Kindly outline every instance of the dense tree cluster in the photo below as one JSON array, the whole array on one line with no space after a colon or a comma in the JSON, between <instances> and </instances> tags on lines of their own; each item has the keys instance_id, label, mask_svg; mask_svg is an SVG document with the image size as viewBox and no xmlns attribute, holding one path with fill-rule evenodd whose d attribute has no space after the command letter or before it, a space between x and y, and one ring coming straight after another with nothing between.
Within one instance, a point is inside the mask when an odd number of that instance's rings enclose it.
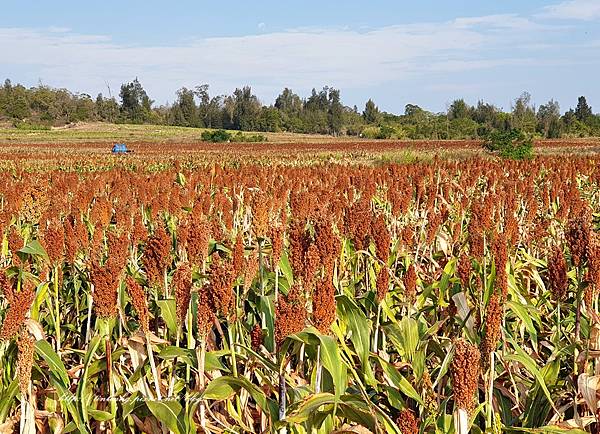
<instances>
[{"instance_id":1,"label":"dense tree cluster","mask_svg":"<svg viewBox=\"0 0 600 434\"><path fill-rule=\"evenodd\" d=\"M509 112L483 101L472 107L462 99L454 100L445 113L433 113L413 104L406 104L404 114L393 114L380 111L372 99L368 99L362 112L356 107L343 106L338 88L324 87L319 91L313 89L310 96L304 99L286 87L271 105L264 105L248 86L239 88L230 95L210 95L206 84L190 89L183 87L177 91L175 101L169 105L156 106L137 79L120 86L119 99L98 94L95 99L84 93L73 93L65 89L56 89L42 84L29 88L6 80L0 90L0 119L12 121L17 127L32 128L66 124L81 121L99 121L119 123L147 123L251 131L282 131L338 135L342 134L374 138L447 139L468 139L485 137L490 131L508 131L516 129L533 136L550 138L600 136L600 114L594 114L584 96L579 97L576 107L561 114L558 102L551 100L537 107L532 104L530 95L526 92L515 99Z\"/></svg>"}]
</instances>

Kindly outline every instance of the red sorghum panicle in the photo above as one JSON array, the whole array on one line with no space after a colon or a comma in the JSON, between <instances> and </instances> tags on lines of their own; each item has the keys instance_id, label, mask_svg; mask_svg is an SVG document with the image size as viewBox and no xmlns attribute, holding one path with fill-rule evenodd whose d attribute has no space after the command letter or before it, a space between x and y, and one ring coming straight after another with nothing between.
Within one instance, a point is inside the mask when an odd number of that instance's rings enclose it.
<instances>
[{"instance_id":1,"label":"red sorghum panicle","mask_svg":"<svg viewBox=\"0 0 600 434\"><path fill-rule=\"evenodd\" d=\"M463 290L467 289L469 287L472 268L471 260L468 256L463 254L459 259L458 264L457 270L461 283Z\"/></svg>"},{"instance_id":2,"label":"red sorghum panicle","mask_svg":"<svg viewBox=\"0 0 600 434\"><path fill-rule=\"evenodd\" d=\"M246 290L251 286L252 282L257 274L259 269L259 260L256 254L252 253L245 259L244 276L244 290Z\"/></svg>"},{"instance_id":3,"label":"red sorghum panicle","mask_svg":"<svg viewBox=\"0 0 600 434\"><path fill-rule=\"evenodd\" d=\"M304 265L304 280L305 288L310 291L313 287L314 282L315 274L321 262L320 254L316 245L312 243L307 250L305 254Z\"/></svg>"},{"instance_id":4,"label":"red sorghum panicle","mask_svg":"<svg viewBox=\"0 0 600 434\"><path fill-rule=\"evenodd\" d=\"M291 225L289 232L289 250L288 254L291 260L292 269L295 277L302 277L304 274L305 252L308 248L310 244L310 240L305 230L305 223L296 219Z\"/></svg>"},{"instance_id":5,"label":"red sorghum panicle","mask_svg":"<svg viewBox=\"0 0 600 434\"><path fill-rule=\"evenodd\" d=\"M284 230L283 226L274 225L270 227L270 236L272 248L272 253L273 269L279 264L283 248L283 238Z\"/></svg>"},{"instance_id":6,"label":"red sorghum panicle","mask_svg":"<svg viewBox=\"0 0 600 434\"><path fill-rule=\"evenodd\" d=\"M252 209L252 223L256 236L260 238L264 238L266 236L267 232L269 217L269 199L266 194L257 193L253 198Z\"/></svg>"},{"instance_id":7,"label":"red sorghum panicle","mask_svg":"<svg viewBox=\"0 0 600 434\"><path fill-rule=\"evenodd\" d=\"M8 238L8 246L13 258L17 259L17 252L24 247L24 243L23 239L14 226L9 229Z\"/></svg>"},{"instance_id":8,"label":"red sorghum panicle","mask_svg":"<svg viewBox=\"0 0 600 434\"><path fill-rule=\"evenodd\" d=\"M493 251L496 274L496 286L501 292L503 299L506 299L508 290L508 284L506 268L507 260L507 247L506 240L503 234L498 234L493 243Z\"/></svg>"},{"instance_id":9,"label":"red sorghum panicle","mask_svg":"<svg viewBox=\"0 0 600 434\"><path fill-rule=\"evenodd\" d=\"M94 285L93 304L96 314L102 318L111 318L116 316L117 312L117 302L118 280L121 270L114 270L106 266L102 266L98 263L94 261L90 275L92 284Z\"/></svg>"},{"instance_id":10,"label":"red sorghum panicle","mask_svg":"<svg viewBox=\"0 0 600 434\"><path fill-rule=\"evenodd\" d=\"M339 238L334 233L330 222L322 218L315 223L315 244L325 270L325 274L333 273L333 268L336 258L340 255L341 245Z\"/></svg>"},{"instance_id":11,"label":"red sorghum panicle","mask_svg":"<svg viewBox=\"0 0 600 434\"><path fill-rule=\"evenodd\" d=\"M313 293L312 302L312 308L313 322L316 328L323 334L328 334L331 325L335 319L336 315L335 290L333 285L331 276L326 276L318 282Z\"/></svg>"},{"instance_id":12,"label":"red sorghum panicle","mask_svg":"<svg viewBox=\"0 0 600 434\"><path fill-rule=\"evenodd\" d=\"M108 249L107 266L114 270L123 270L127 264L129 251L129 239L127 231L123 230L119 236L116 231L107 231L107 245Z\"/></svg>"},{"instance_id":13,"label":"red sorghum panicle","mask_svg":"<svg viewBox=\"0 0 600 434\"><path fill-rule=\"evenodd\" d=\"M184 263L179 265L174 274L173 279L173 285L175 288L176 314L178 323L181 325L185 320L191 296L192 284L192 271L188 264Z\"/></svg>"},{"instance_id":14,"label":"red sorghum panicle","mask_svg":"<svg viewBox=\"0 0 600 434\"><path fill-rule=\"evenodd\" d=\"M206 284L198 293L197 318L198 332L201 339L205 339L212 327L214 316L214 307L212 304L210 294L210 285Z\"/></svg>"},{"instance_id":15,"label":"red sorghum panicle","mask_svg":"<svg viewBox=\"0 0 600 434\"><path fill-rule=\"evenodd\" d=\"M567 294L568 287L567 264L562 249L557 246L553 251L551 256L548 260L548 279L549 287L555 301L563 301Z\"/></svg>"},{"instance_id":16,"label":"red sorghum panicle","mask_svg":"<svg viewBox=\"0 0 600 434\"><path fill-rule=\"evenodd\" d=\"M149 318L150 318L146 294L141 285L132 277L128 276L126 280L127 288L130 297L131 297L134 308L138 316L141 330L146 334L149 332Z\"/></svg>"},{"instance_id":17,"label":"red sorghum panicle","mask_svg":"<svg viewBox=\"0 0 600 434\"><path fill-rule=\"evenodd\" d=\"M374 219L371 228L372 237L375 243L377 258L386 264L387 264L389 257L390 253L391 239L390 233L386 224L383 216L381 214Z\"/></svg>"},{"instance_id":18,"label":"red sorghum panicle","mask_svg":"<svg viewBox=\"0 0 600 434\"><path fill-rule=\"evenodd\" d=\"M458 339L455 343L455 353L452 361L451 368L455 405L459 408L469 411L473 409L476 403L475 399L478 388L478 383L480 360L480 350L474 345L469 343L462 339Z\"/></svg>"},{"instance_id":19,"label":"red sorghum panicle","mask_svg":"<svg viewBox=\"0 0 600 434\"><path fill-rule=\"evenodd\" d=\"M0 330L0 340L5 340L12 339L17 333L24 322L27 314L35 297L35 293L33 289L28 288L24 288L19 292L15 292L9 305L4 321Z\"/></svg>"},{"instance_id":20,"label":"red sorghum panicle","mask_svg":"<svg viewBox=\"0 0 600 434\"><path fill-rule=\"evenodd\" d=\"M14 292L13 286L11 281L6 274L6 270L0 267L0 291L6 298L9 303L12 303Z\"/></svg>"},{"instance_id":21,"label":"red sorghum panicle","mask_svg":"<svg viewBox=\"0 0 600 434\"><path fill-rule=\"evenodd\" d=\"M171 261L171 238L167 233L162 225L157 228L157 229L153 235L147 241L142 259L148 280L151 285L156 285L162 287L161 283L162 283L164 272L170 263Z\"/></svg>"},{"instance_id":22,"label":"red sorghum panicle","mask_svg":"<svg viewBox=\"0 0 600 434\"><path fill-rule=\"evenodd\" d=\"M362 250L368 246L369 241L371 217L370 204L369 200L365 198L361 198L358 202L354 203L351 207L347 208L344 217L344 222L346 229L348 235L352 241L356 250Z\"/></svg>"},{"instance_id":23,"label":"red sorghum panicle","mask_svg":"<svg viewBox=\"0 0 600 434\"><path fill-rule=\"evenodd\" d=\"M237 277L241 274L244 266L244 247L242 235L238 234L236 238L235 243L233 249L232 262L234 275Z\"/></svg>"},{"instance_id":24,"label":"red sorghum panicle","mask_svg":"<svg viewBox=\"0 0 600 434\"><path fill-rule=\"evenodd\" d=\"M251 344L252 348L254 351L258 351L263 342L263 331L260 325L261 324L256 323L252 329L250 334L251 338Z\"/></svg>"},{"instance_id":25,"label":"red sorghum panicle","mask_svg":"<svg viewBox=\"0 0 600 434\"><path fill-rule=\"evenodd\" d=\"M276 309L276 319L275 332L277 345L280 345L287 336L294 334L303 330L305 326L307 316L306 311L305 301L298 287L294 285L286 297L279 297Z\"/></svg>"},{"instance_id":26,"label":"red sorghum panicle","mask_svg":"<svg viewBox=\"0 0 600 434\"><path fill-rule=\"evenodd\" d=\"M590 237L590 226L585 212L583 215L579 215L572 218L568 221L565 231L565 237L570 250L574 266L580 266L586 259Z\"/></svg>"},{"instance_id":27,"label":"red sorghum panicle","mask_svg":"<svg viewBox=\"0 0 600 434\"><path fill-rule=\"evenodd\" d=\"M594 298L600 289L600 235L594 232L591 232L590 237L590 241L588 245L587 257L588 259L588 268L585 279L588 283L584 296L585 296L586 305L591 307Z\"/></svg>"},{"instance_id":28,"label":"red sorghum panicle","mask_svg":"<svg viewBox=\"0 0 600 434\"><path fill-rule=\"evenodd\" d=\"M377 275L376 286L376 292L377 300L380 302L384 300L387 293L389 289L389 270L387 266L383 266L379 271Z\"/></svg>"},{"instance_id":29,"label":"red sorghum panicle","mask_svg":"<svg viewBox=\"0 0 600 434\"><path fill-rule=\"evenodd\" d=\"M414 264L410 264L408 267L404 277L404 285L405 287L407 300L410 302L414 302L416 296L417 290L417 275L416 270Z\"/></svg>"},{"instance_id":30,"label":"red sorghum panicle","mask_svg":"<svg viewBox=\"0 0 600 434\"><path fill-rule=\"evenodd\" d=\"M401 411L400 414L396 420L396 423L400 429L401 434L418 434L419 432L418 421L413 411L407 408Z\"/></svg>"},{"instance_id":31,"label":"red sorghum panicle","mask_svg":"<svg viewBox=\"0 0 600 434\"><path fill-rule=\"evenodd\" d=\"M484 336L481 342L481 348L480 348L482 367L485 372L489 366L489 357L491 352L495 351L500 339L501 331L501 325L503 313L503 308L498 294L495 291L491 296L486 309L485 320L485 329Z\"/></svg>"},{"instance_id":32,"label":"red sorghum panicle","mask_svg":"<svg viewBox=\"0 0 600 434\"><path fill-rule=\"evenodd\" d=\"M205 260L208 253L208 249L210 238L210 225L205 217L201 217L199 221L194 221L189 230L187 242L188 259L194 263L201 262Z\"/></svg>"},{"instance_id":33,"label":"red sorghum panicle","mask_svg":"<svg viewBox=\"0 0 600 434\"><path fill-rule=\"evenodd\" d=\"M226 316L228 315L230 310L234 305L235 301L233 289L233 285L235 281L235 277L232 264L230 260L220 259L217 255L213 255L213 261L210 268L210 295L212 304L216 310Z\"/></svg>"},{"instance_id":34,"label":"red sorghum panicle","mask_svg":"<svg viewBox=\"0 0 600 434\"><path fill-rule=\"evenodd\" d=\"M63 261L65 253L65 235L63 225L54 219L43 232L43 245L47 253L51 263L54 265L58 265Z\"/></svg>"},{"instance_id":35,"label":"red sorghum panicle","mask_svg":"<svg viewBox=\"0 0 600 434\"><path fill-rule=\"evenodd\" d=\"M22 327L17 340L18 353L17 364L17 374L19 381L19 385L22 396L27 395L31 378L31 372L34 358L35 342L34 338L32 337L27 329Z\"/></svg>"}]
</instances>

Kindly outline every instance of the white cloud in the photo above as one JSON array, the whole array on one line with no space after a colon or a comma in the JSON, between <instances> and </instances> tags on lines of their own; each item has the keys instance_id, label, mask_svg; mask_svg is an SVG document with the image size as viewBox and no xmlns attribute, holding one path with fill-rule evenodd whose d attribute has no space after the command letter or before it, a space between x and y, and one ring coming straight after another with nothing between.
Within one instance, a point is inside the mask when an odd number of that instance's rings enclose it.
<instances>
[{"instance_id":1,"label":"white cloud","mask_svg":"<svg viewBox=\"0 0 600 434\"><path fill-rule=\"evenodd\" d=\"M569 20L584 20L588 21L600 19L600 0L568 0L563 2L545 7L544 10L540 16L549 18L553 18Z\"/></svg>"},{"instance_id":2,"label":"white cloud","mask_svg":"<svg viewBox=\"0 0 600 434\"><path fill-rule=\"evenodd\" d=\"M57 32L46 29L0 28L0 44L3 48L0 65L3 71L35 71L34 80L41 78L47 83L93 93L104 90L106 80L115 88L119 84L136 76L159 102L174 98L174 91L180 86L191 86L209 82L213 93L229 92L236 86L251 84L264 100L269 100L286 85L304 93L314 86L328 84L345 89L375 87L389 82L400 83L407 78L426 80L426 76L450 74L506 67L526 67L531 61L531 53L522 43L546 42L542 33L551 30L522 17L509 14L463 18L445 22L398 25L359 31L342 27L321 29L301 28L289 31L234 37L224 37L189 40L176 45L146 46L117 43L105 35L81 35L68 30Z\"/></svg>"}]
</instances>

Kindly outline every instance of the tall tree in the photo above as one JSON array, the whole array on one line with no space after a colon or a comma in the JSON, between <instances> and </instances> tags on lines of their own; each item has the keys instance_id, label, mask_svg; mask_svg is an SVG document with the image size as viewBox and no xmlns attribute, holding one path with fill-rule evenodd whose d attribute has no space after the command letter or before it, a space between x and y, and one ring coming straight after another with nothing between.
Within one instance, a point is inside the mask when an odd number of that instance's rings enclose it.
<instances>
[{"instance_id":1,"label":"tall tree","mask_svg":"<svg viewBox=\"0 0 600 434\"><path fill-rule=\"evenodd\" d=\"M362 114L363 118L367 123L371 124L375 124L379 122L380 117L380 113L378 108L375 104L371 98L365 103L365 108Z\"/></svg>"},{"instance_id":2,"label":"tall tree","mask_svg":"<svg viewBox=\"0 0 600 434\"><path fill-rule=\"evenodd\" d=\"M120 92L121 104L121 110L124 116L125 120L135 123L143 123L148 119L151 109L152 101L149 97L136 76L133 82L122 84Z\"/></svg>"},{"instance_id":3,"label":"tall tree","mask_svg":"<svg viewBox=\"0 0 600 434\"><path fill-rule=\"evenodd\" d=\"M450 120L457 119L464 119L470 117L471 107L462 99L458 99L453 101L448 110L448 117Z\"/></svg>"},{"instance_id":4,"label":"tall tree","mask_svg":"<svg viewBox=\"0 0 600 434\"><path fill-rule=\"evenodd\" d=\"M341 131L343 124L344 107L341 103L340 96L340 91L336 89L330 88L328 96L329 108L328 112L329 126L331 131L334 135L338 135Z\"/></svg>"},{"instance_id":5,"label":"tall tree","mask_svg":"<svg viewBox=\"0 0 600 434\"><path fill-rule=\"evenodd\" d=\"M533 133L535 131L536 123L536 115L535 108L531 104L531 96L528 92L524 92L515 100L512 111L512 119L513 127L517 128L529 133Z\"/></svg>"},{"instance_id":6,"label":"tall tree","mask_svg":"<svg viewBox=\"0 0 600 434\"><path fill-rule=\"evenodd\" d=\"M584 96L580 96L575 110L575 115L578 120L582 122L587 122L592 115L592 108L588 104L586 99Z\"/></svg>"},{"instance_id":7,"label":"tall tree","mask_svg":"<svg viewBox=\"0 0 600 434\"><path fill-rule=\"evenodd\" d=\"M561 134L560 107L557 101L552 99L546 104L540 105L537 114L537 122L538 120L537 131L539 132L548 138L558 138Z\"/></svg>"}]
</instances>

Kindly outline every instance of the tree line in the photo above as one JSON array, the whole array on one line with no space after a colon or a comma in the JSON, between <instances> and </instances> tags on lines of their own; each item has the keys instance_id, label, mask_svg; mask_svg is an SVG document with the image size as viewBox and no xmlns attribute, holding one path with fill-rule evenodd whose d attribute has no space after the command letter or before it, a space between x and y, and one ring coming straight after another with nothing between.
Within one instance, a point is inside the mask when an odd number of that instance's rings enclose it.
<instances>
[{"instance_id":1,"label":"tree line","mask_svg":"<svg viewBox=\"0 0 600 434\"><path fill-rule=\"evenodd\" d=\"M373 100L369 99L362 110L343 105L339 89L324 87L320 90L313 89L310 96L303 98L286 87L270 106L263 104L249 87L238 88L230 95L210 95L208 85L204 84L191 89L184 87L177 91L175 101L168 105L156 105L137 78L121 85L118 97L98 94L95 99L84 93L74 93L66 89L57 89L42 84L28 88L20 84L14 85L8 78L0 89L0 118L22 128L41 128L83 121L99 121L117 123L156 124L249 131L310 133L357 136L378 139L400 138L419 139L472 139L484 137L492 131L508 131L517 129L533 136L549 138L600 136L600 114L594 114L585 97L580 96L575 107L562 113L558 102L551 100L537 107L531 102L531 95L525 92L514 100L509 112L481 100L473 106L460 99L453 101L445 112L433 113L413 104L407 104L403 114L394 114L381 111Z\"/></svg>"}]
</instances>

